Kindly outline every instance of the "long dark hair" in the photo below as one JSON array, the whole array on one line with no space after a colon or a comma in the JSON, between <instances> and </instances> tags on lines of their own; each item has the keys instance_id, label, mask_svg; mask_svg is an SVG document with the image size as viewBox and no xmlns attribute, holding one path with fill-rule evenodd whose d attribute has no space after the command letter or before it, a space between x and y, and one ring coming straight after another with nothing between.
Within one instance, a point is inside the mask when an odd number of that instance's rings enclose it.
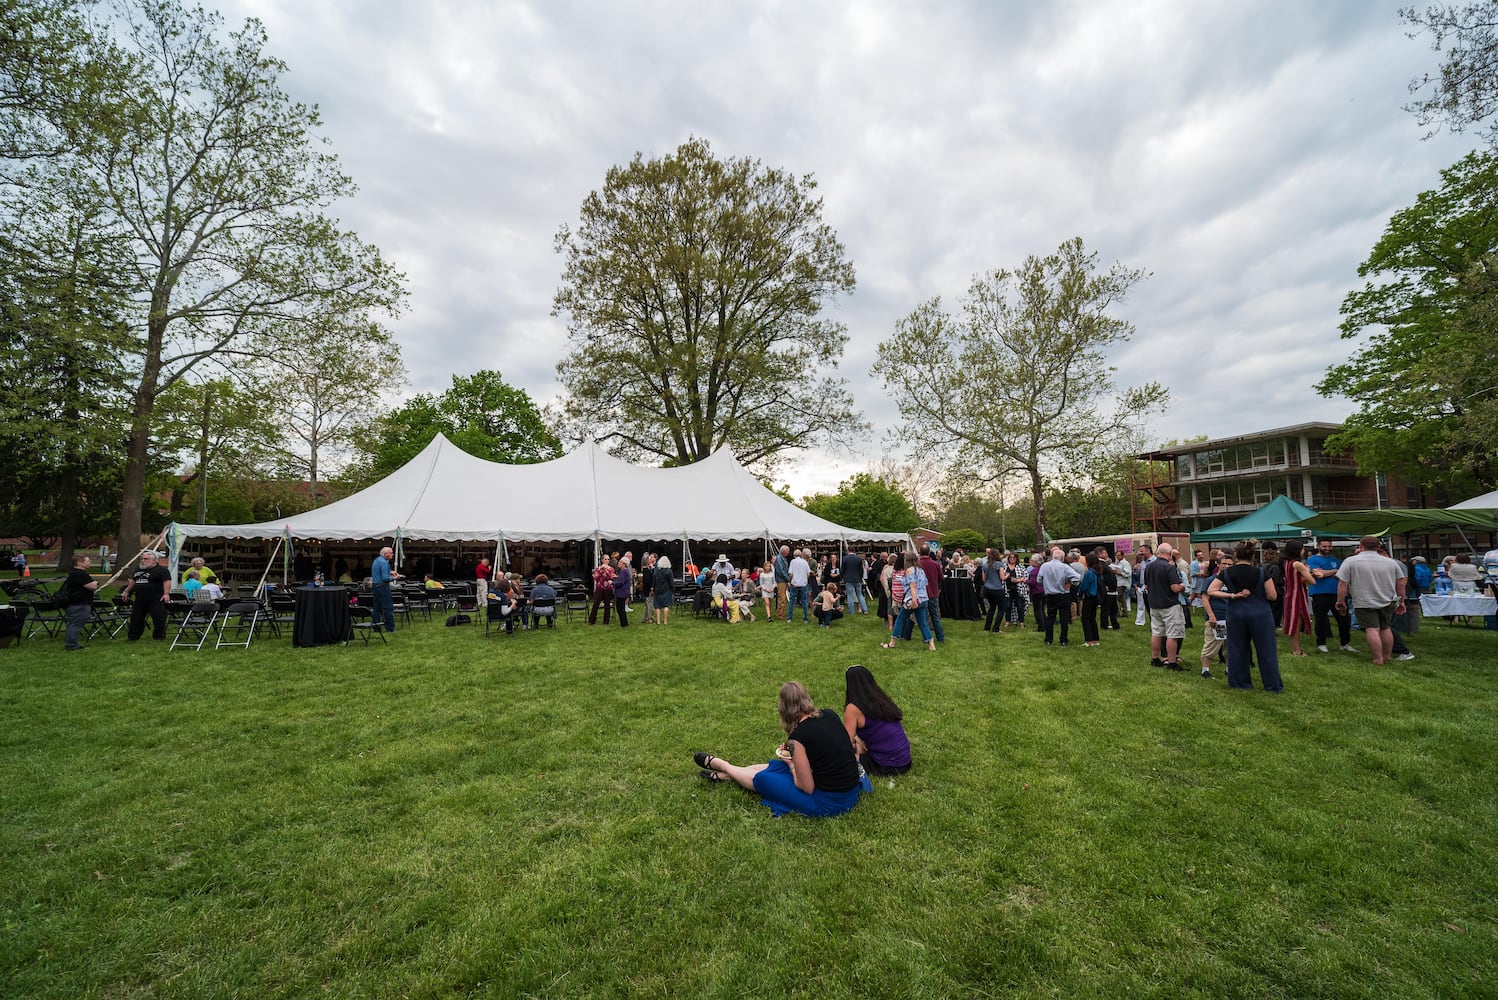
<instances>
[{"instance_id":1,"label":"long dark hair","mask_svg":"<svg viewBox=\"0 0 1498 1000\"><path fill-rule=\"evenodd\" d=\"M854 704L867 717L893 722L902 721L902 711L878 684L869 670L861 665L852 665L845 671L845 704Z\"/></svg>"},{"instance_id":2,"label":"long dark hair","mask_svg":"<svg viewBox=\"0 0 1498 1000\"><path fill-rule=\"evenodd\" d=\"M1304 543L1299 539L1290 539L1285 542L1282 552L1282 558L1284 562L1292 562L1300 560L1302 556L1304 548Z\"/></svg>"}]
</instances>

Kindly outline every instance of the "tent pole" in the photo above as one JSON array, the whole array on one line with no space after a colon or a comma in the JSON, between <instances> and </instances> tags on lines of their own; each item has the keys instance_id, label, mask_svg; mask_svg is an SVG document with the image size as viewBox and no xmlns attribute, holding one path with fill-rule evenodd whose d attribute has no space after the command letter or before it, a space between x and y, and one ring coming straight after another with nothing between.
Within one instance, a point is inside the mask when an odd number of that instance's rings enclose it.
<instances>
[{"instance_id":1,"label":"tent pole","mask_svg":"<svg viewBox=\"0 0 1498 1000\"><path fill-rule=\"evenodd\" d=\"M282 546L283 538L278 536L276 541L276 545L269 558L265 569L260 580L255 589L255 595L257 602L263 590L264 584L270 569L274 564L276 556L280 551Z\"/></svg>"},{"instance_id":2,"label":"tent pole","mask_svg":"<svg viewBox=\"0 0 1498 1000\"><path fill-rule=\"evenodd\" d=\"M143 548L128 560L119 563L114 574L98 588L101 590L113 584L117 578L145 552L152 550L164 539L167 529L163 530L149 546Z\"/></svg>"},{"instance_id":3,"label":"tent pole","mask_svg":"<svg viewBox=\"0 0 1498 1000\"><path fill-rule=\"evenodd\" d=\"M496 582L498 578L499 568L504 548L504 542L502 531L497 538L494 559L491 565L491 582Z\"/></svg>"},{"instance_id":4,"label":"tent pole","mask_svg":"<svg viewBox=\"0 0 1498 1000\"><path fill-rule=\"evenodd\" d=\"M283 585L289 584L291 580L291 568L292 548L291 533L288 525L285 529L285 546L282 553L283 559L283 576L282 581Z\"/></svg>"}]
</instances>

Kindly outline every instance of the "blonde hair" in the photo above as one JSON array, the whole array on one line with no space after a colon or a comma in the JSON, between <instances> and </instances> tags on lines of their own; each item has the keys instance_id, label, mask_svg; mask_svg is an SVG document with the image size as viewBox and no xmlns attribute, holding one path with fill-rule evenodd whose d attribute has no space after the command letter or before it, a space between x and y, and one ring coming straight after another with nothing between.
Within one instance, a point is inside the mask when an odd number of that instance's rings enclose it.
<instances>
[{"instance_id":1,"label":"blonde hair","mask_svg":"<svg viewBox=\"0 0 1498 1000\"><path fill-rule=\"evenodd\" d=\"M779 692L778 707L782 728L788 735L807 714L819 714L817 709L804 686L798 682L792 681L783 684Z\"/></svg>"}]
</instances>

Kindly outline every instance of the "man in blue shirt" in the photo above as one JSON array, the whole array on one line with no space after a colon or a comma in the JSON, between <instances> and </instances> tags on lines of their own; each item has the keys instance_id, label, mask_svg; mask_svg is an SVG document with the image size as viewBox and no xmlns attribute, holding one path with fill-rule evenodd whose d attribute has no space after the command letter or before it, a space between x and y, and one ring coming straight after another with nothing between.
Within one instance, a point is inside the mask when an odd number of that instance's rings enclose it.
<instances>
[{"instance_id":1,"label":"man in blue shirt","mask_svg":"<svg viewBox=\"0 0 1498 1000\"><path fill-rule=\"evenodd\" d=\"M401 578L401 575L392 569L393 548L385 547L380 552L378 557L373 561L371 573L373 600L373 621L377 629L381 628L388 633L392 633L395 629L391 585L392 580Z\"/></svg>"},{"instance_id":2,"label":"man in blue shirt","mask_svg":"<svg viewBox=\"0 0 1498 1000\"><path fill-rule=\"evenodd\" d=\"M1330 630L1328 615L1334 616L1337 623L1341 648L1345 651L1352 651L1350 614L1336 611L1337 593L1337 572L1341 566L1341 560L1332 555L1332 542L1326 538L1318 541L1317 553L1305 559L1314 581L1308 589L1312 604L1315 635L1318 652L1327 653Z\"/></svg>"}]
</instances>

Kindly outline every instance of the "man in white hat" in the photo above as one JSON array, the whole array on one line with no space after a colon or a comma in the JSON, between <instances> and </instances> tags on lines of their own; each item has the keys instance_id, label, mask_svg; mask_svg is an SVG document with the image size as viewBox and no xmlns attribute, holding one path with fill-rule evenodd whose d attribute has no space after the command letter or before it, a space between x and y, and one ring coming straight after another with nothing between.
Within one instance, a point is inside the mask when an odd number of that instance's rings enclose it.
<instances>
[{"instance_id":1,"label":"man in white hat","mask_svg":"<svg viewBox=\"0 0 1498 1000\"><path fill-rule=\"evenodd\" d=\"M720 554L712 565L709 576L709 580L716 580L719 575L725 575L731 580L736 578L737 572L728 558L725 554Z\"/></svg>"}]
</instances>

